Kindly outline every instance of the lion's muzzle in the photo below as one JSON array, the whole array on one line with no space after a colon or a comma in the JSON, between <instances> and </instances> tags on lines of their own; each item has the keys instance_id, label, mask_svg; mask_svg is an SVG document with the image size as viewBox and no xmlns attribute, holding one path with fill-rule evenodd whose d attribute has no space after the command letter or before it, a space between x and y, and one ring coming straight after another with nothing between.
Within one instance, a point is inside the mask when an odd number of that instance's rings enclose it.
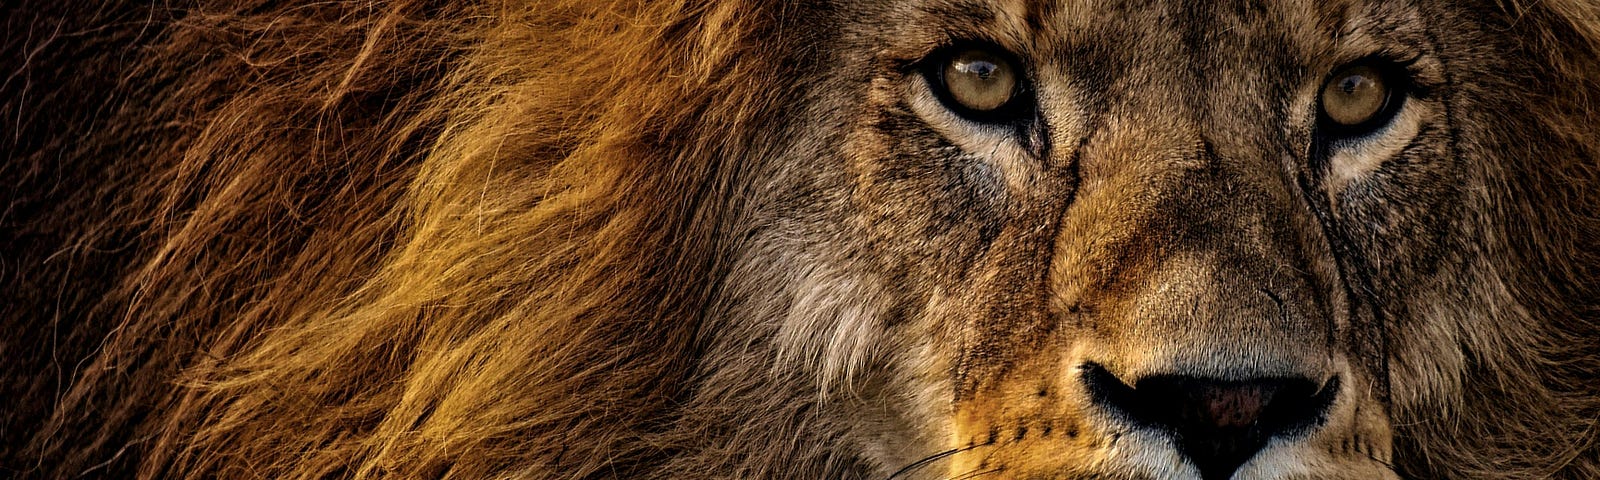
<instances>
[{"instance_id":1,"label":"lion's muzzle","mask_svg":"<svg viewBox=\"0 0 1600 480\"><path fill-rule=\"evenodd\" d=\"M1361 332L1369 320L1356 310L1335 255L1336 241L1315 217L1315 209L1265 154L1241 155L1250 149L1196 126L1152 132L1140 121L1109 126L1082 153L1086 185L1064 215L1064 224L1057 235L1046 285L1050 298L1046 316L981 324L964 350L956 426L957 447L975 446L956 460L953 473L987 472L1007 478L1195 478L1206 479L1380 478L1392 476L1385 462L1391 448L1382 396L1380 349Z\"/></svg>"}]
</instances>

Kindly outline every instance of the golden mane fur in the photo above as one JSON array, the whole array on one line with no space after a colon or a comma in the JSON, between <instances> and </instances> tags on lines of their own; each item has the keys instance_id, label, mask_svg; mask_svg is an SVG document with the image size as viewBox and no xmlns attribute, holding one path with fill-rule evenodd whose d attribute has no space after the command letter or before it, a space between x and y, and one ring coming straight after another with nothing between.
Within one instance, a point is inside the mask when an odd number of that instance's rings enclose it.
<instances>
[{"instance_id":1,"label":"golden mane fur","mask_svg":"<svg viewBox=\"0 0 1600 480\"><path fill-rule=\"evenodd\" d=\"M695 443L727 434L681 405L705 381L697 352L720 333L701 320L728 266L716 253L757 165L787 110L805 101L806 20L785 2L543 0L533 9L495 2L391 1L278 2L243 0L172 6L8 6L4 49L7 79L0 93L9 192L0 226L4 279L20 287L0 297L0 323L16 337L0 341L0 357L19 363L1 376L0 396L24 400L0 414L0 470L25 477L138 476L145 478L637 478L695 471L673 461L689 451L731 478L783 476L836 464L823 445L786 445L767 451ZM1537 67L1525 72L1528 104L1564 142L1524 156L1530 165L1501 166L1518 197L1501 204L1510 251L1549 274L1510 285L1540 321L1465 348L1498 376L1442 407L1491 420L1402 435L1399 457L1426 455L1413 472L1478 472L1509 477L1600 477L1594 386L1577 383L1600 379L1600 172L1599 7L1578 1L1545 1L1504 7ZM1498 418L1492 407L1531 401L1546 418ZM799 406L792 418L748 418L782 434L810 420Z\"/></svg>"}]
</instances>

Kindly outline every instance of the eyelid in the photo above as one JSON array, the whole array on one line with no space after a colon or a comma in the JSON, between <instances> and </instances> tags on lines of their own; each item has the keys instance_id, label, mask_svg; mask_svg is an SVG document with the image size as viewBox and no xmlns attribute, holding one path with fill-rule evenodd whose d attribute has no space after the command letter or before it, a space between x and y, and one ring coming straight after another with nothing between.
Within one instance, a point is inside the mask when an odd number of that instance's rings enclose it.
<instances>
[{"instance_id":1,"label":"eyelid","mask_svg":"<svg viewBox=\"0 0 1600 480\"><path fill-rule=\"evenodd\" d=\"M1403 72L1406 83L1406 94L1413 98L1425 99L1430 97L1434 91L1445 83L1437 58L1424 52L1389 50L1382 50L1354 62L1344 64L1349 65L1362 61L1380 61L1393 66L1397 72Z\"/></svg>"}]
</instances>

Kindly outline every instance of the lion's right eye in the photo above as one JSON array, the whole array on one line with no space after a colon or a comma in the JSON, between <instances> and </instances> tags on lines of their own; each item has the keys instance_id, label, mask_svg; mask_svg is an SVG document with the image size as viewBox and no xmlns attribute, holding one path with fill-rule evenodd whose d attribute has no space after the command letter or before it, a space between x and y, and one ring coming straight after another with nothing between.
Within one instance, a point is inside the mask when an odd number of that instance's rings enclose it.
<instances>
[{"instance_id":1,"label":"lion's right eye","mask_svg":"<svg viewBox=\"0 0 1600 480\"><path fill-rule=\"evenodd\" d=\"M935 92L947 108L970 120L989 123L1007 120L1019 113L1024 91L1021 71L1008 53L993 47L970 46L950 49L930 58L924 72Z\"/></svg>"},{"instance_id":2,"label":"lion's right eye","mask_svg":"<svg viewBox=\"0 0 1600 480\"><path fill-rule=\"evenodd\" d=\"M1385 125L1398 111L1404 102L1406 81L1403 75L1397 73L1400 67L1381 62L1367 61L1342 67L1327 79L1320 94L1319 104L1321 124L1330 134L1343 137L1364 135Z\"/></svg>"}]
</instances>

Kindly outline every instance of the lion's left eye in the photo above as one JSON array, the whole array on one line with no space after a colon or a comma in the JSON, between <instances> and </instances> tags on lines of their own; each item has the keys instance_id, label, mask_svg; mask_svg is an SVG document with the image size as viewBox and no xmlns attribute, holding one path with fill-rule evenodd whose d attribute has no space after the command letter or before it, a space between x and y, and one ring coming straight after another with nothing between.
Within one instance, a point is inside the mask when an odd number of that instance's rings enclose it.
<instances>
[{"instance_id":1,"label":"lion's left eye","mask_svg":"<svg viewBox=\"0 0 1600 480\"><path fill-rule=\"evenodd\" d=\"M997 109L1008 103L1015 94L1017 80L1014 68L1006 61L989 52L977 49L970 49L952 56L945 64L941 75L945 88L951 97L963 106L972 110L985 112Z\"/></svg>"}]
</instances>

